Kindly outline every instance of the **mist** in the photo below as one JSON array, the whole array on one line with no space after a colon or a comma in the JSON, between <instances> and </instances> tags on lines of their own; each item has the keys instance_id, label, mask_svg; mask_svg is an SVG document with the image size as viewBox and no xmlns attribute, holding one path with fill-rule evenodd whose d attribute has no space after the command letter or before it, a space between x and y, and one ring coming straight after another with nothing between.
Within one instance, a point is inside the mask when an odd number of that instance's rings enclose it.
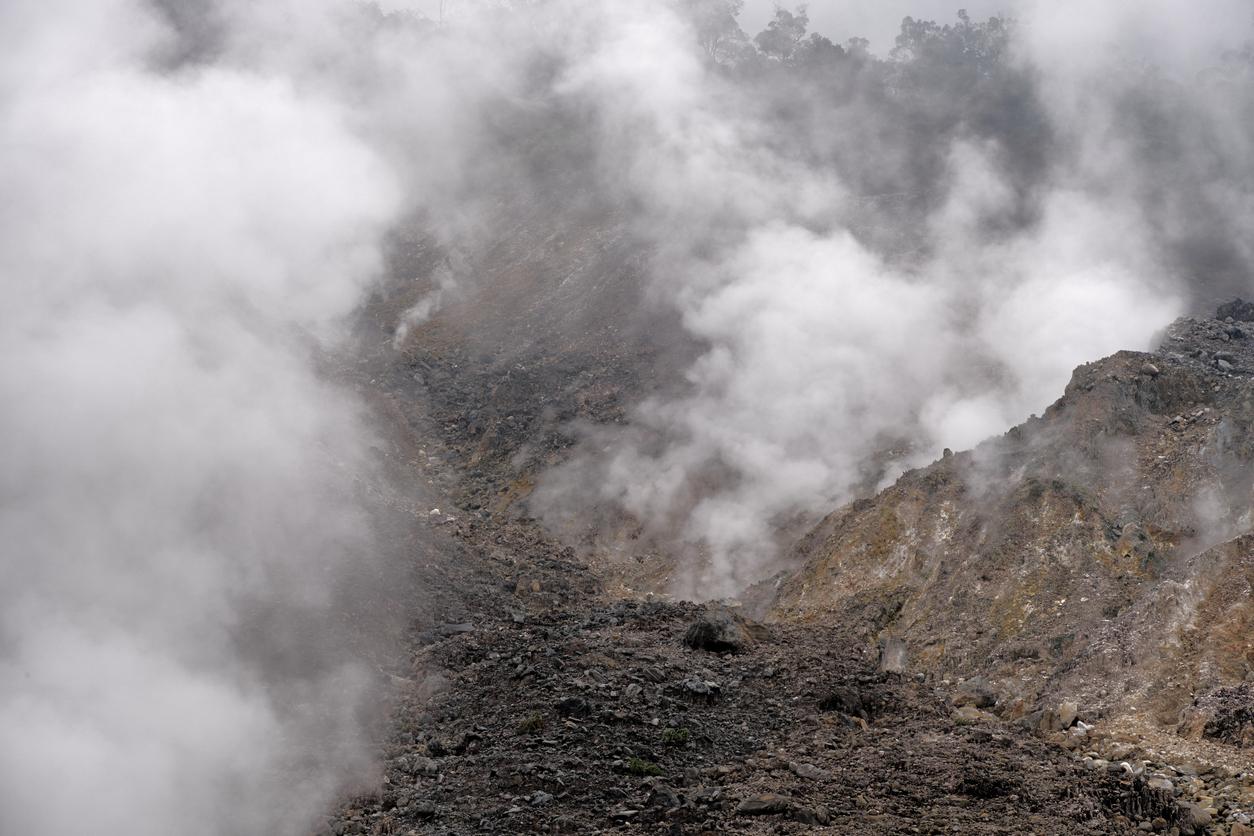
<instances>
[{"instance_id":1,"label":"mist","mask_svg":"<svg viewBox=\"0 0 1254 836\"><path fill-rule=\"evenodd\" d=\"M1006 17L1016 15L1023 5L1016 0L977 0L956 5L950 0L836 0L806 3L813 30L823 34L837 43L843 43L850 38L866 38L876 53L885 54L891 49L900 30L901 20L907 16L925 20L950 22L959 8L965 9L973 18L984 19L993 16ZM740 18L743 29L754 34L766 27L778 6L793 8L786 3L781 4L768 0L748 0Z\"/></svg>"},{"instance_id":2,"label":"mist","mask_svg":"<svg viewBox=\"0 0 1254 836\"><path fill-rule=\"evenodd\" d=\"M1248 81L1232 32L1249 39L1248 11L1218 2L1204 15L1189 4L1159 3L1153 16L1131 3L1088 15L1054 4L1018 5L1018 21L951 19L942 26L907 19L888 63L805 34L805 17L782 12L751 49L726 31L711 54L732 70L713 73L678 44L659 48L659 29L603 53L651 57L601 69L621 80L615 101L646 109L609 119L606 140L612 164L643 209L638 223L655 248L655 290L681 311L685 327L707 347L687 371L684 395L645 400L626 429L587 428L584 454L550 472L535 505L559 527L616 506L652 538L693 555L674 582L680 595L732 595L772 571L791 530L951 449L965 449L1041 410L1059 395L1075 365L1122 348L1145 349L1172 318L1249 288L1251 260L1235 219L1248 217ZM642 93L665 86L665 97Z\"/></svg>"},{"instance_id":3,"label":"mist","mask_svg":"<svg viewBox=\"0 0 1254 836\"><path fill-rule=\"evenodd\" d=\"M335 793L364 774L373 757L363 725L374 713L377 678L342 626L347 590L370 579L378 551L353 483L375 470L365 451L373 434L363 408L348 391L315 371L313 359L342 340L343 321L381 265L377 240L399 206L399 194L379 157L351 131L338 105L282 76L221 64L179 73L157 68L177 36L153 8L137 3L7 3L0 15L7 46L0 75L0 178L5 196L0 233L0 269L7 300L0 318L0 444L2 451L0 650L0 831L15 833L302 833Z\"/></svg>"},{"instance_id":4,"label":"mist","mask_svg":"<svg viewBox=\"0 0 1254 836\"><path fill-rule=\"evenodd\" d=\"M376 350L396 352L447 305L493 292L489 252L507 229L575 230L591 214L631 265L598 277L615 301L597 312L637 339L671 347L677 384L630 404L620 425L563 427L576 443L540 479L528 508L555 531L612 513L630 517L654 544L684 558L672 591L694 597L732 596L773 571L798 527L952 449L967 448L1046 407L1078 364L1124 348L1146 348L1171 319L1251 288L1254 161L1248 7L1238 1L1113 3L1080 12L1071 4L1013 3L1016 24L930 5L812 4L808 22L749 5L737 24L718 0L456 4L443 22L413 3L8 2L0 12L8 48L0 59L0 275L7 297L0 319L0 442L5 463L0 510L0 831L32 833L305 833L334 800L369 778L380 689L361 642L390 640L381 627L364 637L345 628L344 612L389 588L388 550L356 485L378 475L376 424L359 393L335 372L356 351L361 308L386 286L406 301ZM434 254L406 272L389 265L387 241L400 230L425 236ZM538 337L471 324L464 338L520 359Z\"/></svg>"}]
</instances>

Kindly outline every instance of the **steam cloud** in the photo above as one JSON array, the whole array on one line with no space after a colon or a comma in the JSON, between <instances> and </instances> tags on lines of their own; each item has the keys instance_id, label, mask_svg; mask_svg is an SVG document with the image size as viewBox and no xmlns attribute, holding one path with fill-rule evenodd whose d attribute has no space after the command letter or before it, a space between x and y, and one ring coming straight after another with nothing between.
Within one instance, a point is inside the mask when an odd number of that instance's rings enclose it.
<instances>
[{"instance_id":1,"label":"steam cloud","mask_svg":"<svg viewBox=\"0 0 1254 836\"><path fill-rule=\"evenodd\" d=\"M814 62L759 55L746 41L704 41L701 2L560 0L477 11L467 2L445 27L353 2L15 1L0 9L9 47L0 57L0 274L9 300L0 316L0 443L5 463L0 510L0 831L102 833L296 833L368 763L361 726L369 679L330 617L374 550L368 516L351 490L353 475L370 471L370 428L359 403L315 371L314 358L339 349L345 324L382 268L379 240L406 217L448 253L400 327L412 328L478 280L470 255L492 238L502 193L522 204L604 203L646 250L651 304L676 311L701 348L683 393L640 403L627 427L591 431L569 462L547 475L534 504L554 524L604 505L625 509L664 543L703 552L679 591L731 595L769 569L787 523L821 513L949 447L965 447L1046 405L1078 362L1148 342L1175 314L1250 285L1251 137L1250 53L1224 53L1249 21L1243 2L1110 3L1078 14L1070 3L1023 3L998 74L973 76L806 43Z\"/></svg>"},{"instance_id":2,"label":"steam cloud","mask_svg":"<svg viewBox=\"0 0 1254 836\"><path fill-rule=\"evenodd\" d=\"M549 475L535 506L559 525L599 504L623 508L663 544L693 546L703 554L676 583L688 595L732 595L768 572L790 525L822 513L938 455L942 447L966 448L1041 409L1058 395L1075 365L1122 348L1145 348L1172 317L1250 286L1251 252L1238 230L1250 217L1249 52L1236 51L1232 32L1248 36L1248 11L1238 3L1211 3L1203 16L1193 4L1158 2L1150 15L1141 4L1107 4L1097 15L1080 14L1068 4L1019 3L1014 30L956 20L948 58L926 63L939 42L907 38L893 64L859 63L856 44L839 61L819 44L805 40L779 64L836 64L828 73L757 69L765 81L747 82L697 59L680 26L612 26L594 64L571 75L603 109L605 158L638 203L644 236L656 246L655 282L707 349L688 371L688 394L640 404L629 428L589 431L584 454ZM963 72L1008 30L997 71ZM866 80L888 72L889 100ZM885 196L903 206L897 218L879 208Z\"/></svg>"},{"instance_id":3,"label":"steam cloud","mask_svg":"<svg viewBox=\"0 0 1254 836\"><path fill-rule=\"evenodd\" d=\"M313 372L312 356L336 344L343 320L381 265L377 241L398 210L401 199L385 164L354 132L336 100L280 71L228 59L177 69L162 65L179 50L179 36L156 9L137 2L110 0L101 3L15 2L0 9L6 47L0 70L1 273L6 299L0 325L0 492L0 832L37 834L302 833L333 793L370 763L361 724L370 705L370 677L335 622L334 606L372 561L371 533L352 478L370 472L368 422L351 396Z\"/></svg>"}]
</instances>

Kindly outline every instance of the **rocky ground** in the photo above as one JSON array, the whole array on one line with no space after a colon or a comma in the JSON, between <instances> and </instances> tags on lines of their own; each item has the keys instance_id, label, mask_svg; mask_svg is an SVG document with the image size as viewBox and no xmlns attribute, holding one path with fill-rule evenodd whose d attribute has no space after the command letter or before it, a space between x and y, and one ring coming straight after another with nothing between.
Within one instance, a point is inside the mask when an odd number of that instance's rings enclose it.
<instances>
[{"instance_id":1,"label":"rocky ground","mask_svg":"<svg viewBox=\"0 0 1254 836\"><path fill-rule=\"evenodd\" d=\"M521 509L533 473L563 456L570 423L620 421L632 393L667 382L650 371L666 357L637 349L649 341L585 320L582 339L558 329L525 356L460 345L446 321L397 351L383 339L349 372L383 418L387 466L406 473L400 493L378 490L415 555L411 583L426 594L408 620L406 658L384 665L394 699L376 780L327 818L321 834L589 833L1211 833L1244 836L1254 808L1251 695L1251 541L1202 523L1199 509L1248 510L1254 457L1254 342L1239 306L1226 318L1179 322L1154 354L1125 353L1082 368L1052 411L986 447L911 473L882 495L834 513L801 543L800 572L781 580L766 625L746 621L736 607L701 606L625 589L616 573L544 530ZM1119 484L1104 482L1112 454L1127 463ZM390 333L394 313L379 309L380 334ZM597 349L569 351L572 338ZM1017 483L988 488L1009 473Z\"/></svg>"},{"instance_id":2,"label":"rocky ground","mask_svg":"<svg viewBox=\"0 0 1254 836\"><path fill-rule=\"evenodd\" d=\"M571 584L588 570L544 555L543 543L512 543L529 557L515 563L505 612L477 614L475 621L439 624L425 633L395 715L395 731L385 751L385 773L376 791L355 800L326 825L330 833L619 832L712 833L1130 833L1137 821L1160 822L1160 830L1190 833L1203 814L1180 804L1137 766L1085 764L1015 724L1002 723L922 679L886 670L864 644L835 628L744 625L723 610L658 600L608 602Z\"/></svg>"},{"instance_id":3,"label":"rocky ground","mask_svg":"<svg viewBox=\"0 0 1254 836\"><path fill-rule=\"evenodd\" d=\"M335 834L525 832L801 833L1114 833L1134 831L1240 833L1240 812L1252 806L1248 767L1197 761L1195 750L1157 755L1140 735L1087 725L1074 705L1008 721L995 715L994 695L976 682L954 684L897 671L893 659L839 626L744 625L717 608L660 600L609 600L592 570L524 524L502 526L439 517L437 524L465 546L479 595L448 599L439 620L415 632L412 669L394 680L397 700L378 784L330 817L323 832ZM704 636L693 626L712 621Z\"/></svg>"},{"instance_id":4,"label":"rocky ground","mask_svg":"<svg viewBox=\"0 0 1254 836\"><path fill-rule=\"evenodd\" d=\"M1065 394L1046 413L969 452L955 454L905 476L878 496L838 510L806 536L798 549L806 565L782 580L773 604L775 618L797 623L824 622L836 611L869 642L896 641L910 669L952 683L977 675L987 684L997 717L1025 721L1100 769L1121 761L1210 810L1216 833L1247 824L1252 808L1249 683L1254 680L1254 539L1248 535L1254 498L1254 340L1245 321L1229 317L1180 320L1168 330L1155 353L1123 352L1078 368ZM1050 704L1077 701L1090 728L1050 729L1033 723Z\"/></svg>"}]
</instances>

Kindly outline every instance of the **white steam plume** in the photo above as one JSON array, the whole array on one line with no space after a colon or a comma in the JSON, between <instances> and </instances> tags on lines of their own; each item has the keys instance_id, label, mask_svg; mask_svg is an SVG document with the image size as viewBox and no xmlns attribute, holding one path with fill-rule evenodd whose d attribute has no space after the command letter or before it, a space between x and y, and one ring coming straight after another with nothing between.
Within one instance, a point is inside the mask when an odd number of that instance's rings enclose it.
<instances>
[{"instance_id":1,"label":"white steam plume","mask_svg":"<svg viewBox=\"0 0 1254 836\"><path fill-rule=\"evenodd\" d=\"M351 493L352 478L369 470L365 416L347 392L318 378L310 362L313 353L334 344L342 322L380 266L377 240L398 209L400 197L381 158L353 133L343 107L283 72L225 62L164 71L156 58L177 38L151 6L130 0L82 3L18 1L0 7L5 46L0 68L0 277L6 300L0 320L0 696L0 832L37 834L302 833L322 806L370 761L361 725L370 706L370 675L350 652L332 611L336 597L373 559L366 513Z\"/></svg>"},{"instance_id":2,"label":"white steam plume","mask_svg":"<svg viewBox=\"0 0 1254 836\"><path fill-rule=\"evenodd\" d=\"M629 428L591 431L583 453L547 476L534 505L559 526L604 503L623 508L663 543L694 545L708 555L702 566L682 569L677 591L692 595L731 595L771 570L782 526L832 509L873 484L877 454L896 453L886 478L936 457L944 446L964 448L1023 419L1059 395L1074 366L1122 348L1141 348L1196 295L1170 248L1184 240L1187 209L1158 199L1151 187L1170 182L1167 172L1137 154L1145 142L1143 124L1129 118L1131 94L1169 87L1220 56L1235 30L1249 29L1243 5L1218 2L1212 11L1227 24L1205 24L1195 4L1162 1L1148 17L1137 4L1116 4L1094 16L1065 11L1069 4L1022 4L1016 62L1040 92L1047 165L1031 184L1032 221L1006 225L1025 202L1003 147L962 136L942 137L947 178L918 234L924 256L899 260L855 238L860 200L833 170L812 163L743 89L701 60L664 5L638 4L604 32L594 60L568 74L570 89L601 105L605 164L639 203L642 234L655 245L655 289L682 311L686 327L709 347L688 372L689 393L640 405ZM1250 133L1222 89L1201 94L1161 130L1182 138L1192 129L1221 148L1184 146L1176 164L1198 183L1210 183L1239 217L1250 217L1246 188L1213 168L1233 169L1249 158ZM827 143L858 136L877 114L854 103L826 117ZM878 163L905 167L888 145ZM1240 235L1222 242L1245 253Z\"/></svg>"},{"instance_id":3,"label":"white steam plume","mask_svg":"<svg viewBox=\"0 0 1254 836\"><path fill-rule=\"evenodd\" d=\"M1165 32L1182 32L1203 48L1214 33L1185 27L1194 4L1157 2L1150 24L1120 13L1066 17L1045 3L1022 6L1029 35L1016 43L1042 102L1047 161L1026 188L1008 148L959 132L923 146L945 174L918 223L919 255L902 257L860 226L869 186L917 163L885 131L881 103L856 97L782 126L778 112L809 108L785 73L750 83L708 63L681 3L563 0L463 12L443 31L383 23L354 2L15 1L0 7L0 194L0 277L8 299L0 318L0 443L5 464L0 509L0 830L48 834L88 829L103 834L297 832L366 762L359 725L367 679L326 617L371 550L366 514L346 486L367 464L368 428L352 398L314 373L310 355L330 348L380 265L378 238L402 217L419 217L447 252L472 254L490 237L502 181L525 195L570 173L521 171L532 140L575 168L648 246L652 293L706 346L682 395L643 403L626 429L601 432L541 489L536 504L554 520L602 502L620 505L673 543L709 553L683 590L704 595L731 594L770 568L779 528L797 515L819 514L890 474L873 457L887 451L898 469L998 430L1054 398L1075 363L1147 341L1189 297L1162 240L1192 241L1193 204L1161 198L1122 104L1145 74L1113 73L1099 55L1141 54ZM1250 154L1247 125L1220 84L1184 107L1166 131L1197 130L1224 173ZM1215 176L1204 155L1183 154L1172 174L1207 184L1236 229L1249 228L1248 178ZM447 276L436 277L444 296L480 277L471 258ZM856 147L865 171L822 164ZM554 114L571 130L556 141L543 131ZM1189 56L1166 55L1168 73L1187 73ZM1219 229L1237 262L1250 245ZM1212 9L1244 26L1239 2Z\"/></svg>"}]
</instances>

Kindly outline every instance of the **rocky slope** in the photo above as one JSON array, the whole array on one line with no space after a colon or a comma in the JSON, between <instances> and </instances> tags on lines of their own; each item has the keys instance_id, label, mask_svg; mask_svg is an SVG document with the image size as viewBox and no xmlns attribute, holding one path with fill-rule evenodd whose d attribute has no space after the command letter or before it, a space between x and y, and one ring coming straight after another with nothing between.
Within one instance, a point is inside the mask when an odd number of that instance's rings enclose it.
<instances>
[{"instance_id":1,"label":"rocky slope","mask_svg":"<svg viewBox=\"0 0 1254 836\"><path fill-rule=\"evenodd\" d=\"M870 644L895 648L906 669L952 685L973 676L988 690L988 708L1004 719L1019 719L1078 752L1098 747L1098 731L1053 729L1041 710L1070 699L1081 705L1084 719L1121 740L1103 751L1123 758L1139 755L1150 770L1165 760L1199 760L1238 775L1252 770L1250 681L1254 681L1254 538L1247 533L1254 524L1254 346L1247 324L1229 318L1178 321L1152 354L1124 352L1077 369L1063 397L1044 414L971 451L947 456L931 466L905 475L886 492L833 513L798 546L805 567L777 584L771 615L788 624L824 623L837 613ZM1239 821L1248 816L1254 797L1248 778L1223 785L1229 804L1201 795L1212 811Z\"/></svg>"},{"instance_id":2,"label":"rocky slope","mask_svg":"<svg viewBox=\"0 0 1254 836\"><path fill-rule=\"evenodd\" d=\"M387 668L394 694L392 721L380 730L381 768L374 780L326 821L332 834L522 832L831 833L1241 833L1254 808L1251 695L1251 514L1254 473L1254 326L1214 318L1177 322L1154 354L1122 353L1078 369L1064 396L1043 415L984 445L904 475L892 488L834 512L803 539L795 556L802 569L765 587L766 624L657 596L625 595L611 566L557 538L519 510L535 473L564 455L571 421L615 422L635 396L669 382L659 368L692 347L650 344L648 328L621 329L592 313L603 266L590 251L524 248L535 231L519 230L517 242L480 267L494 271L482 294L507 272L521 296L549 299L521 317L509 296L485 308L471 286L394 349L390 329L428 288L381 299L368 314L376 325L354 376L386 427L380 458L407 474L407 496L382 497L396 510L395 533L416 556L411 584L427 593L407 625L409 660ZM528 263L566 263L568 283L541 282ZM409 242L417 273L443 257ZM566 304L588 313L534 329ZM530 322L528 339L498 331ZM639 292L629 276L616 293Z\"/></svg>"},{"instance_id":3,"label":"rocky slope","mask_svg":"<svg viewBox=\"0 0 1254 836\"><path fill-rule=\"evenodd\" d=\"M1178 321L1154 354L1124 352L1077 369L1063 397L1042 416L976 448L906 475L882 494L835 512L814 529L799 546L807 564L778 588L773 614L786 622L822 620L833 611L854 611L867 636L900 638L908 645L912 668L942 675L986 674L998 682L1003 698L1028 707L1040 695L1076 695L1094 709L1113 713L1150 707L1163 719L1173 719L1199 692L1242 682L1254 673L1254 652L1245 635L1250 609L1251 540L1238 535L1254 526L1254 343L1240 325L1215 320Z\"/></svg>"},{"instance_id":4,"label":"rocky slope","mask_svg":"<svg viewBox=\"0 0 1254 836\"><path fill-rule=\"evenodd\" d=\"M878 670L858 642L837 629L775 628L735 652L713 653L685 646L683 636L698 613L692 606L654 602L620 602L604 606L546 609L520 623L481 623L430 644L417 658L427 673L426 686L405 699L379 791L357 802L331 832L510 833L533 832L802 833L1108 833L1128 830L1133 817L1160 817L1175 824L1192 814L1172 803L1170 795L1118 773L1085 769L1065 754L1015 728L954 720L944 697L927 684ZM544 586L533 577L519 597Z\"/></svg>"}]
</instances>

